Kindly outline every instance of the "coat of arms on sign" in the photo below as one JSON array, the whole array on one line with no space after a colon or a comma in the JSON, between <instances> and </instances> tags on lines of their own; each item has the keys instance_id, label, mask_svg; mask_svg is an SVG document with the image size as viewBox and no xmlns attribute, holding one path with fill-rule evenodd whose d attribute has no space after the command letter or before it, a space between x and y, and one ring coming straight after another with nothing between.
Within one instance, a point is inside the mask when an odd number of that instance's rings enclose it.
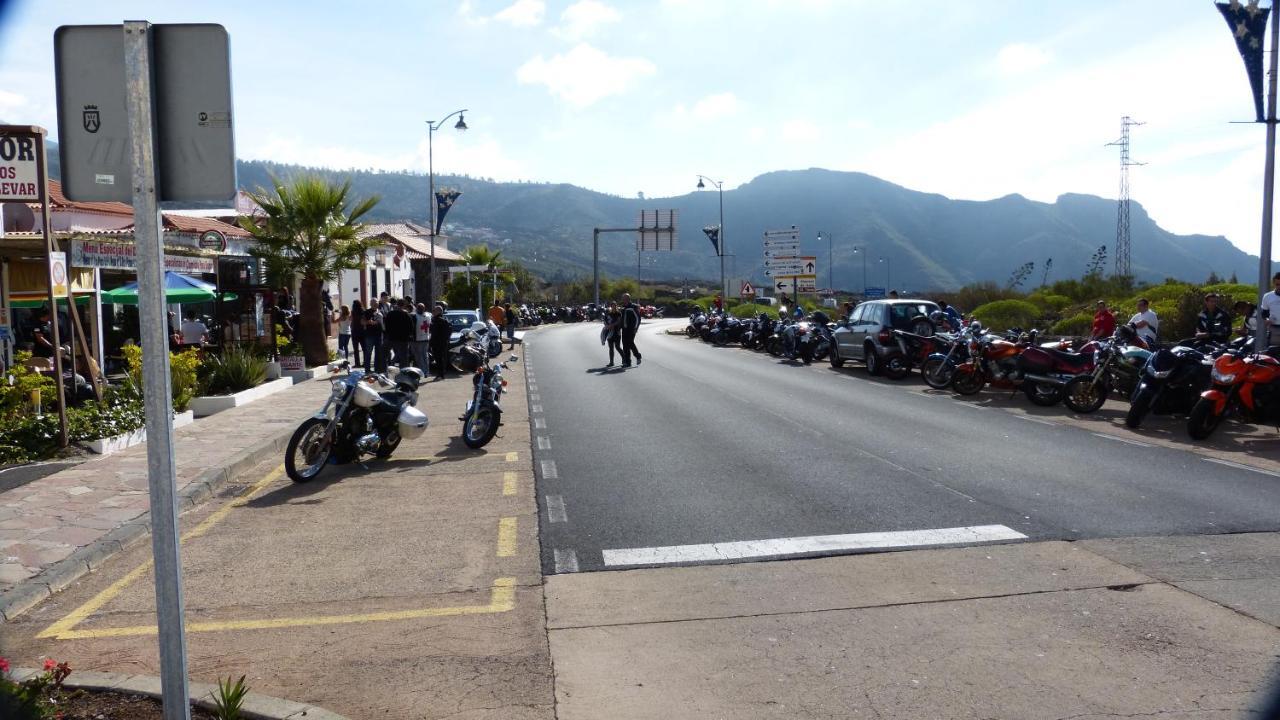
<instances>
[{"instance_id":1,"label":"coat of arms on sign","mask_svg":"<svg viewBox=\"0 0 1280 720\"><path fill-rule=\"evenodd\" d=\"M96 105L85 105L83 112L83 126L86 131L90 133L96 133L100 127L100 118L99 111Z\"/></svg>"}]
</instances>

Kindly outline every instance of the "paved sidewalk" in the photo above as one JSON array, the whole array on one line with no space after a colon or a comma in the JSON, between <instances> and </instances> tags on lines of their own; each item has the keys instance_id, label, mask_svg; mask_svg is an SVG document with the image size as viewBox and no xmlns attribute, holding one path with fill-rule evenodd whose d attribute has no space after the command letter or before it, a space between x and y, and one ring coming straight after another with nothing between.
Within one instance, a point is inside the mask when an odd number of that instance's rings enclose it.
<instances>
[{"instance_id":1,"label":"paved sidewalk","mask_svg":"<svg viewBox=\"0 0 1280 720\"><path fill-rule=\"evenodd\" d=\"M148 536L149 510L146 447L145 443L121 452L88 461L0 494L0 614L8 621L135 542ZM273 453L281 454L290 434L303 417L319 408L330 389L326 381L310 381L239 408L222 412L175 431L177 483L181 510L189 509L210 497L226 481Z\"/></svg>"}]
</instances>

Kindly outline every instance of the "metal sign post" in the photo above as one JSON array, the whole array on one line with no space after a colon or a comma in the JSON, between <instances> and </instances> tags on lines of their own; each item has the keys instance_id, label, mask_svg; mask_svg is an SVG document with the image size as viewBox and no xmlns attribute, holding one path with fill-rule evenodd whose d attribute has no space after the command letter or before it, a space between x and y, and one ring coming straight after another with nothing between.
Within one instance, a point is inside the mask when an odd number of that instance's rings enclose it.
<instances>
[{"instance_id":1,"label":"metal sign post","mask_svg":"<svg viewBox=\"0 0 1280 720\"><path fill-rule=\"evenodd\" d=\"M177 517L171 388L168 353L168 335L163 274L163 252L155 148L151 26L148 22L135 21L124 23L126 109L132 148L131 179L134 214L140 329L143 349L143 375L151 517L164 720L189 720L190 714Z\"/></svg>"},{"instance_id":2,"label":"metal sign post","mask_svg":"<svg viewBox=\"0 0 1280 720\"><path fill-rule=\"evenodd\" d=\"M641 249L656 251L670 251L676 248L678 212L674 210L660 211L650 211L642 210L638 219L637 227L627 228L593 228L593 272L594 302L596 306L600 306L599 255L599 237L601 233L638 233L637 242L637 254Z\"/></svg>"}]
</instances>

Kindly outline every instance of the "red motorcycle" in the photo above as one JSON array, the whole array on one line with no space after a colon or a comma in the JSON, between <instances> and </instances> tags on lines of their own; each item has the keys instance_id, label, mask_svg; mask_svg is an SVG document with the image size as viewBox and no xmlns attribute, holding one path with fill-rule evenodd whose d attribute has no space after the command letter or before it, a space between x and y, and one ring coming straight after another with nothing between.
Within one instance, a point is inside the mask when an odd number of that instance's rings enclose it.
<instances>
[{"instance_id":1,"label":"red motorcycle","mask_svg":"<svg viewBox=\"0 0 1280 720\"><path fill-rule=\"evenodd\" d=\"M975 394L986 386L1023 391L1032 403L1042 406L1053 406L1062 400L1066 383L1076 376L1089 372L1092 367L1092 353L1074 353L1035 345L1035 335L1012 338L1003 338L988 335L969 337L969 359L956 367L951 382L952 389L961 395Z\"/></svg>"},{"instance_id":2,"label":"red motorcycle","mask_svg":"<svg viewBox=\"0 0 1280 720\"><path fill-rule=\"evenodd\" d=\"M1222 354L1215 362L1211 374L1212 388L1203 392L1191 411L1188 420L1188 433L1193 440L1206 439L1228 416L1237 415L1247 422L1260 422L1280 417L1280 362L1268 355L1250 354L1241 349Z\"/></svg>"}]
</instances>

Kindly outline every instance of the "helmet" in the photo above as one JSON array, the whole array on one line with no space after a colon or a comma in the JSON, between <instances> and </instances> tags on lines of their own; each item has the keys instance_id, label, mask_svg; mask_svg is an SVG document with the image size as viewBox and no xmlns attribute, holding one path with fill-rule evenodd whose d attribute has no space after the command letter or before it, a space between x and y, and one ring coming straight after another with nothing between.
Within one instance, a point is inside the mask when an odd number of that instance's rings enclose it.
<instances>
[{"instance_id":1,"label":"helmet","mask_svg":"<svg viewBox=\"0 0 1280 720\"><path fill-rule=\"evenodd\" d=\"M488 325L484 322L477 321L470 326L470 330L476 333L481 333L487 331Z\"/></svg>"},{"instance_id":2,"label":"helmet","mask_svg":"<svg viewBox=\"0 0 1280 720\"><path fill-rule=\"evenodd\" d=\"M945 313L939 310L934 310L928 314L928 319L936 326L942 326L944 323L948 325L951 323L947 322Z\"/></svg>"},{"instance_id":3,"label":"helmet","mask_svg":"<svg viewBox=\"0 0 1280 720\"><path fill-rule=\"evenodd\" d=\"M484 353L473 347L464 345L456 351L454 365L464 372L473 372L482 366L484 362Z\"/></svg>"},{"instance_id":4,"label":"helmet","mask_svg":"<svg viewBox=\"0 0 1280 720\"><path fill-rule=\"evenodd\" d=\"M421 383L424 377L424 373L421 369L414 367L409 367L400 369L396 377L396 384L411 391L416 390Z\"/></svg>"}]
</instances>

